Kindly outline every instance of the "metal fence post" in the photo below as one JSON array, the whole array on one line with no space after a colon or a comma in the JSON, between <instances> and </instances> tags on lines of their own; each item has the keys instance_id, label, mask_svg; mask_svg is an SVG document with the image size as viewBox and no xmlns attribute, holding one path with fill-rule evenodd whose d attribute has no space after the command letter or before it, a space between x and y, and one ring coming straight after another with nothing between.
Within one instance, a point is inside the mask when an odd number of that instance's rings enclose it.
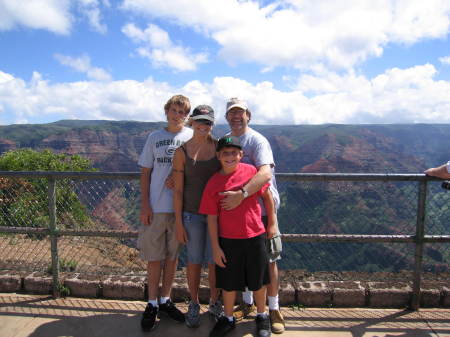
<instances>
[{"instance_id":1,"label":"metal fence post","mask_svg":"<svg viewBox=\"0 0 450 337\"><path fill-rule=\"evenodd\" d=\"M420 293L422 270L423 255L424 237L424 229L426 208L427 180L422 180L419 184L418 206L417 211L416 233L415 240L415 260L413 282L413 294L411 306L412 310L418 310L420 306Z\"/></svg>"},{"instance_id":2,"label":"metal fence post","mask_svg":"<svg viewBox=\"0 0 450 337\"><path fill-rule=\"evenodd\" d=\"M53 280L52 285L52 292L54 298L58 297L59 293L59 270L58 247L58 236L56 222L56 181L54 177L48 177L48 196L49 218L50 239L51 245L51 263Z\"/></svg>"}]
</instances>

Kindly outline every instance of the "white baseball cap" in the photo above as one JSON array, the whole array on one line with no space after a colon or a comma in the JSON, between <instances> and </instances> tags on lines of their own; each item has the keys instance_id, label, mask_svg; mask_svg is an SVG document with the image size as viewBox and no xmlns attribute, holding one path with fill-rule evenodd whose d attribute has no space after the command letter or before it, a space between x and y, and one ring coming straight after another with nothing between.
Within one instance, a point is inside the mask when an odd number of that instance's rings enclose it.
<instances>
[{"instance_id":1,"label":"white baseball cap","mask_svg":"<svg viewBox=\"0 0 450 337\"><path fill-rule=\"evenodd\" d=\"M233 108L237 107L242 109L244 110L248 110L248 107L246 102L238 98L234 97L235 98L230 98L226 105L226 112L227 112Z\"/></svg>"}]
</instances>

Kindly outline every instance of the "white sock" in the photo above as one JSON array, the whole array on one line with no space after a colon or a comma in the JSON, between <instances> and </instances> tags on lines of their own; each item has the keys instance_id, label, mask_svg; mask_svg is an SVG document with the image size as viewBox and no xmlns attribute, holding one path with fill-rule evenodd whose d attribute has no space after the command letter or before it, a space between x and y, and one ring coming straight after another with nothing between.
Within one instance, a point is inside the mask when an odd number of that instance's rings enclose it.
<instances>
[{"instance_id":1,"label":"white sock","mask_svg":"<svg viewBox=\"0 0 450 337\"><path fill-rule=\"evenodd\" d=\"M253 292L251 291L246 287L244 292L242 292L243 301L247 304L253 304Z\"/></svg>"},{"instance_id":2,"label":"white sock","mask_svg":"<svg viewBox=\"0 0 450 337\"><path fill-rule=\"evenodd\" d=\"M267 318L268 315L267 312L263 312L261 313L257 313L257 318L259 316L265 318Z\"/></svg>"},{"instance_id":3,"label":"white sock","mask_svg":"<svg viewBox=\"0 0 450 337\"><path fill-rule=\"evenodd\" d=\"M154 307L158 307L158 303L156 299L152 300L149 299L148 302L150 304Z\"/></svg>"},{"instance_id":4,"label":"white sock","mask_svg":"<svg viewBox=\"0 0 450 337\"><path fill-rule=\"evenodd\" d=\"M170 297L160 297L160 304L165 304L169 299L170 301Z\"/></svg>"},{"instance_id":5,"label":"white sock","mask_svg":"<svg viewBox=\"0 0 450 337\"><path fill-rule=\"evenodd\" d=\"M232 316L226 316L229 322L233 322L234 321L234 317Z\"/></svg>"},{"instance_id":6,"label":"white sock","mask_svg":"<svg viewBox=\"0 0 450 337\"><path fill-rule=\"evenodd\" d=\"M268 296L269 311L270 310L279 310L279 297L278 295L276 296Z\"/></svg>"}]
</instances>

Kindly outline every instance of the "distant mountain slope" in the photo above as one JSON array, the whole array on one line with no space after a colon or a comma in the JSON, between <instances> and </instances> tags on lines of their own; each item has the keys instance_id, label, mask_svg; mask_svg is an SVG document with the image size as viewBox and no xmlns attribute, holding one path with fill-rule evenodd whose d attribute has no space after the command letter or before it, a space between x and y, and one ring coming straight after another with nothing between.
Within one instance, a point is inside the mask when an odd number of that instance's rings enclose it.
<instances>
[{"instance_id":1,"label":"distant mountain slope","mask_svg":"<svg viewBox=\"0 0 450 337\"><path fill-rule=\"evenodd\" d=\"M264 126L255 125L251 126L266 136L272 145L278 172L420 172L424 169L447 160L450 156L450 125L337 125L324 125ZM134 171L138 169L136 162L149 132L162 127L164 123L154 123L127 121L91 121L63 120L54 123L34 125L20 125L0 126L0 153L16 148L27 147L36 149L51 148L58 152L83 155L91 159L98 168L109 171ZM229 128L225 125L217 125L214 132L219 136L224 134Z\"/></svg>"}]
</instances>

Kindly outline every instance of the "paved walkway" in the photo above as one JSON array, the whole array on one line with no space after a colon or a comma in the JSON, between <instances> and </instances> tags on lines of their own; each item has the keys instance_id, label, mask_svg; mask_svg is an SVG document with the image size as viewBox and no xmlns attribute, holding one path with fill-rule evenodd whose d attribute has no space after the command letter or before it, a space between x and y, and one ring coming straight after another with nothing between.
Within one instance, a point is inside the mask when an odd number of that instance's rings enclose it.
<instances>
[{"instance_id":1,"label":"paved walkway","mask_svg":"<svg viewBox=\"0 0 450 337\"><path fill-rule=\"evenodd\" d=\"M40 337L72 336L77 337L95 337L99 336L116 337L139 336L163 337L207 336L214 323L205 311L206 306L202 306L203 313L201 327L197 329L190 329L183 325L165 320L160 321L155 329L148 333L144 333L139 329L140 315L144 308L145 303L136 301L122 301L116 300L68 298L55 300L47 296L11 294L0 294L0 337L21 337L25 336ZM348 336L357 337L384 337L402 336L406 337L427 336L450 337L450 309L423 309L418 312L413 312L391 309L327 309L302 309L282 308L287 324L283 337L297 336L308 337L344 337ZM231 337L244 336L254 336L254 322L250 319L237 324L236 330L228 335ZM180 305L182 310L186 312L186 305Z\"/></svg>"}]
</instances>

